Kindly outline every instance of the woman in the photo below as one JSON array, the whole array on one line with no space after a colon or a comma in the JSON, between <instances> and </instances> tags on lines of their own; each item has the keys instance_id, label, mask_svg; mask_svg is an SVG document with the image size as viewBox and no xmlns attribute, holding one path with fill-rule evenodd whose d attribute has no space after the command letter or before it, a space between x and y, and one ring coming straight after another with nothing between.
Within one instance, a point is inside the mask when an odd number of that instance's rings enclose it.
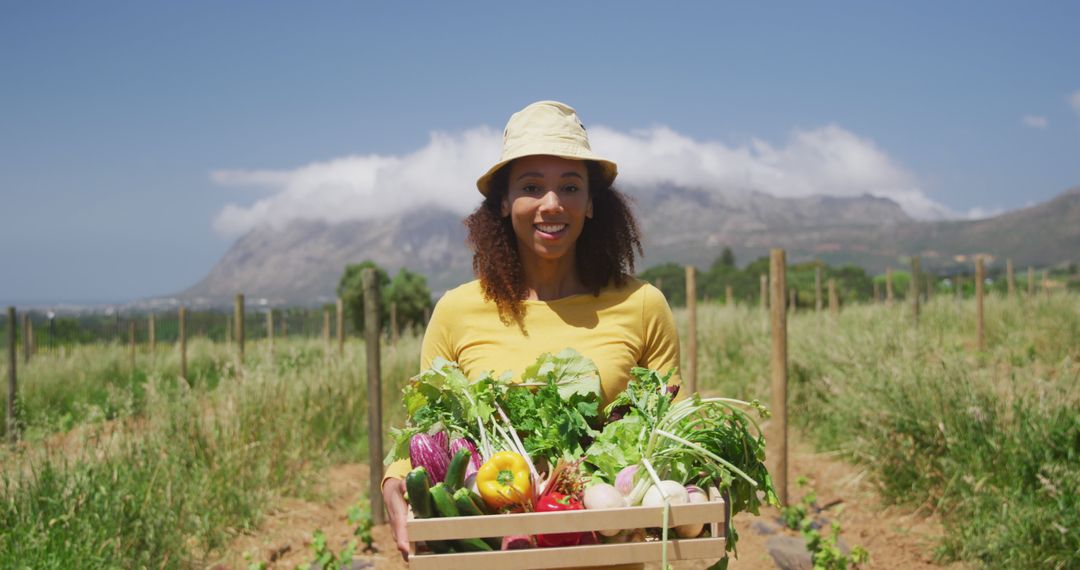
<instances>
[{"instance_id":1,"label":"woman","mask_svg":"<svg viewBox=\"0 0 1080 570\"><path fill-rule=\"evenodd\" d=\"M641 254L640 234L625 197L611 187L617 173L616 164L594 154L574 109L555 101L540 101L512 115L506 127L501 160L476 182L485 201L465 222L474 254L473 267L478 279L447 292L435 308L422 343L421 366L428 369L436 356L457 362L470 379L487 371L520 373L541 354L571 347L593 360L599 369L605 405L626 388L631 367L642 366L665 371L679 366L679 345L672 314L661 292L633 277L635 253ZM410 468L405 460L389 466L383 485L384 500L399 550L407 557L406 507L402 478Z\"/></svg>"}]
</instances>

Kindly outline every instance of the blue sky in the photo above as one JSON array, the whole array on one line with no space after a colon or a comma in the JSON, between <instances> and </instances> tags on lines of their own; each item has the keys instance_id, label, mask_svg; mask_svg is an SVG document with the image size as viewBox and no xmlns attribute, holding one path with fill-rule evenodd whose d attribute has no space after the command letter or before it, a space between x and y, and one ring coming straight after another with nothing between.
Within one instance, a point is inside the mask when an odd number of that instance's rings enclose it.
<instances>
[{"instance_id":1,"label":"blue sky","mask_svg":"<svg viewBox=\"0 0 1080 570\"><path fill-rule=\"evenodd\" d=\"M176 292L199 280L237 237L256 223L286 223L290 216L358 216L414 206L423 197L466 211L477 203L469 182L481 172L508 114L537 99L558 99L574 105L594 135L594 148L617 159L630 184L671 169L687 183L757 186L774 193L857 192L894 196L913 214L958 216L1023 207L1080 184L1080 4L1065 2L995 3L981 2L615 3L372 3L340 2L8 2L0 19L0 239L4 249L0 303L125 300ZM694 160L724 165L719 171L696 167ZM380 193L356 180L375 176Z\"/></svg>"}]
</instances>

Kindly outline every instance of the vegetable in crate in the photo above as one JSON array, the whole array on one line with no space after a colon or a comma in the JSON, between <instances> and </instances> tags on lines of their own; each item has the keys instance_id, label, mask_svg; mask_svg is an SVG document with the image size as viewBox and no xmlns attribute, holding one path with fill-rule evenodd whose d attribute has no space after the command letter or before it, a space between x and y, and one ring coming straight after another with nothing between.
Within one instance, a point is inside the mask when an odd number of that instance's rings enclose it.
<instances>
[{"instance_id":1,"label":"vegetable in crate","mask_svg":"<svg viewBox=\"0 0 1080 570\"><path fill-rule=\"evenodd\" d=\"M444 481L450 492L455 492L463 486L465 479L467 466L471 463L472 453L467 449L463 448L458 450L450 461Z\"/></svg>"},{"instance_id":2,"label":"vegetable in crate","mask_svg":"<svg viewBox=\"0 0 1080 570\"><path fill-rule=\"evenodd\" d=\"M442 482L432 487L430 491L435 510L439 517L443 517L448 518L462 516L458 509L452 494ZM483 551L489 551L493 550L492 546L483 540L476 538L467 538L465 539L456 539L453 542L457 549L464 552Z\"/></svg>"},{"instance_id":3,"label":"vegetable in crate","mask_svg":"<svg viewBox=\"0 0 1080 570\"><path fill-rule=\"evenodd\" d=\"M445 439L426 434L416 434L411 437L409 448L409 456L413 467L425 467L434 483L443 482L449 467L450 459L447 449L443 443Z\"/></svg>"},{"instance_id":4,"label":"vegetable in crate","mask_svg":"<svg viewBox=\"0 0 1080 570\"><path fill-rule=\"evenodd\" d=\"M600 379L596 365L589 359L569 348L554 355L545 353L521 375L521 382L536 389L510 388L505 395L505 410L511 423L522 436L525 450L535 462L555 465L559 459L573 460L582 457L588 444L599 433L595 428L600 426L599 408L601 400Z\"/></svg>"},{"instance_id":5,"label":"vegetable in crate","mask_svg":"<svg viewBox=\"0 0 1080 570\"><path fill-rule=\"evenodd\" d=\"M519 510L526 505L530 505L533 499L531 472L526 461L520 454L508 451L494 453L482 466L477 474L477 485L479 493L489 508L498 511L506 509Z\"/></svg>"},{"instance_id":6,"label":"vegetable in crate","mask_svg":"<svg viewBox=\"0 0 1080 570\"><path fill-rule=\"evenodd\" d=\"M535 508L536 512L557 512L583 510L585 506L575 496L560 493L556 491L551 491L537 500ZM584 533L580 532L568 532L570 533L540 534L536 536L536 541L539 547L551 547L574 546L580 544Z\"/></svg>"},{"instance_id":7,"label":"vegetable in crate","mask_svg":"<svg viewBox=\"0 0 1080 570\"><path fill-rule=\"evenodd\" d=\"M470 458L464 474L465 480L476 473L482 465L483 462L475 444L470 440L462 436L451 441L449 446L449 450L452 457L461 449L465 449L471 452Z\"/></svg>"},{"instance_id":8,"label":"vegetable in crate","mask_svg":"<svg viewBox=\"0 0 1080 570\"><path fill-rule=\"evenodd\" d=\"M648 490L663 479L672 480L679 487L691 484L706 488L713 485L729 493L731 514L747 511L757 514L761 504L779 504L764 462L765 441L759 426L742 408L753 408L764 418L768 412L757 403L723 398L703 398L696 394L679 402L673 401L677 391L668 383L673 373L663 375L653 369L633 368L627 388L604 411L610 416L616 409L622 413L621 418L608 423L586 452L585 462L593 468L593 476L617 485L624 491L631 485L627 498L630 505L640 503ZM728 550L734 549L737 538L733 528L728 528Z\"/></svg>"},{"instance_id":9,"label":"vegetable in crate","mask_svg":"<svg viewBox=\"0 0 1080 570\"><path fill-rule=\"evenodd\" d=\"M415 467L405 478L406 490L412 510L416 518L421 519L436 517L432 496L430 492L430 478L425 467ZM448 541L428 541L428 546L434 552L440 554L450 552L451 546Z\"/></svg>"},{"instance_id":10,"label":"vegetable in crate","mask_svg":"<svg viewBox=\"0 0 1080 570\"><path fill-rule=\"evenodd\" d=\"M454 438L465 437L474 442L482 442L485 434L481 425L490 426L497 398L501 397L510 381L510 374L505 374L499 378L486 374L472 381L468 380L458 365L441 358L435 358L431 368L413 377L403 390L402 399L408 419L405 427L391 429L393 443L386 457L386 464L396 460L410 458L409 449L411 438L417 434L443 434L434 436L442 439L443 448L447 448L447 436Z\"/></svg>"}]
</instances>

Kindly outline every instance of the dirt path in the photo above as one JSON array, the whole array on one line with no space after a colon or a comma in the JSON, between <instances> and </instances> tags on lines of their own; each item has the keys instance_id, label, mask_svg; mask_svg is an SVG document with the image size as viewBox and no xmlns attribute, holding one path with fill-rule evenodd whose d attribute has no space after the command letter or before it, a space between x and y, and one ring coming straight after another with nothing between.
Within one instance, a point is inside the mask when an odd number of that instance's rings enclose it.
<instances>
[{"instance_id":1,"label":"dirt path","mask_svg":"<svg viewBox=\"0 0 1080 570\"><path fill-rule=\"evenodd\" d=\"M828 455L815 453L805 444L794 442L789 460L792 478L801 475L809 478L821 505L840 500L838 506L828 509L823 515L841 523L843 540L850 546L861 545L871 553L868 568L903 568L907 570L939 568L932 560L933 542L943 532L934 519L912 514L910 510L882 506L860 469ZM336 553L353 538L345 514L347 508L366 492L368 484L367 465L347 464L330 468L325 485L327 499L320 501L286 499L269 515L258 534L235 539L224 559L212 566L219 568L247 568L249 563L244 557L245 552L252 553L252 561L267 562L266 568L288 569L314 560L310 543L314 529L322 529L327 537L327 543ZM770 570L776 567L765 546L770 537L756 532L751 527L775 521L778 512L771 510L758 517L742 515L736 518L736 527L740 535L739 548L740 558L731 563L731 570ZM379 552L373 555L357 555L356 559L370 561L376 568L407 569L394 548L386 525L374 529L374 535ZM674 565L678 569L705 568L708 564L687 562ZM803 490L793 488L793 501L801 497ZM781 530L778 534L797 536L794 532Z\"/></svg>"}]
</instances>

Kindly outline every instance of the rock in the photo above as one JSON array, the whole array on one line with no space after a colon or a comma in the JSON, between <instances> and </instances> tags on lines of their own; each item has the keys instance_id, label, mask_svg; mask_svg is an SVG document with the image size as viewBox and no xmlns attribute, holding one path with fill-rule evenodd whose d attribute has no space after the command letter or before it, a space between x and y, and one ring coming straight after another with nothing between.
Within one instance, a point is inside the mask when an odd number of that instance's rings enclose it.
<instances>
[{"instance_id":1,"label":"rock","mask_svg":"<svg viewBox=\"0 0 1080 570\"><path fill-rule=\"evenodd\" d=\"M781 527L775 523L765 519L757 519L751 523L750 528L753 533L760 535L773 535L778 533Z\"/></svg>"},{"instance_id":2,"label":"rock","mask_svg":"<svg viewBox=\"0 0 1080 570\"><path fill-rule=\"evenodd\" d=\"M772 536L765 542L766 549L780 570L812 570L813 566L811 555L806 548L804 540L800 537L778 536Z\"/></svg>"}]
</instances>

